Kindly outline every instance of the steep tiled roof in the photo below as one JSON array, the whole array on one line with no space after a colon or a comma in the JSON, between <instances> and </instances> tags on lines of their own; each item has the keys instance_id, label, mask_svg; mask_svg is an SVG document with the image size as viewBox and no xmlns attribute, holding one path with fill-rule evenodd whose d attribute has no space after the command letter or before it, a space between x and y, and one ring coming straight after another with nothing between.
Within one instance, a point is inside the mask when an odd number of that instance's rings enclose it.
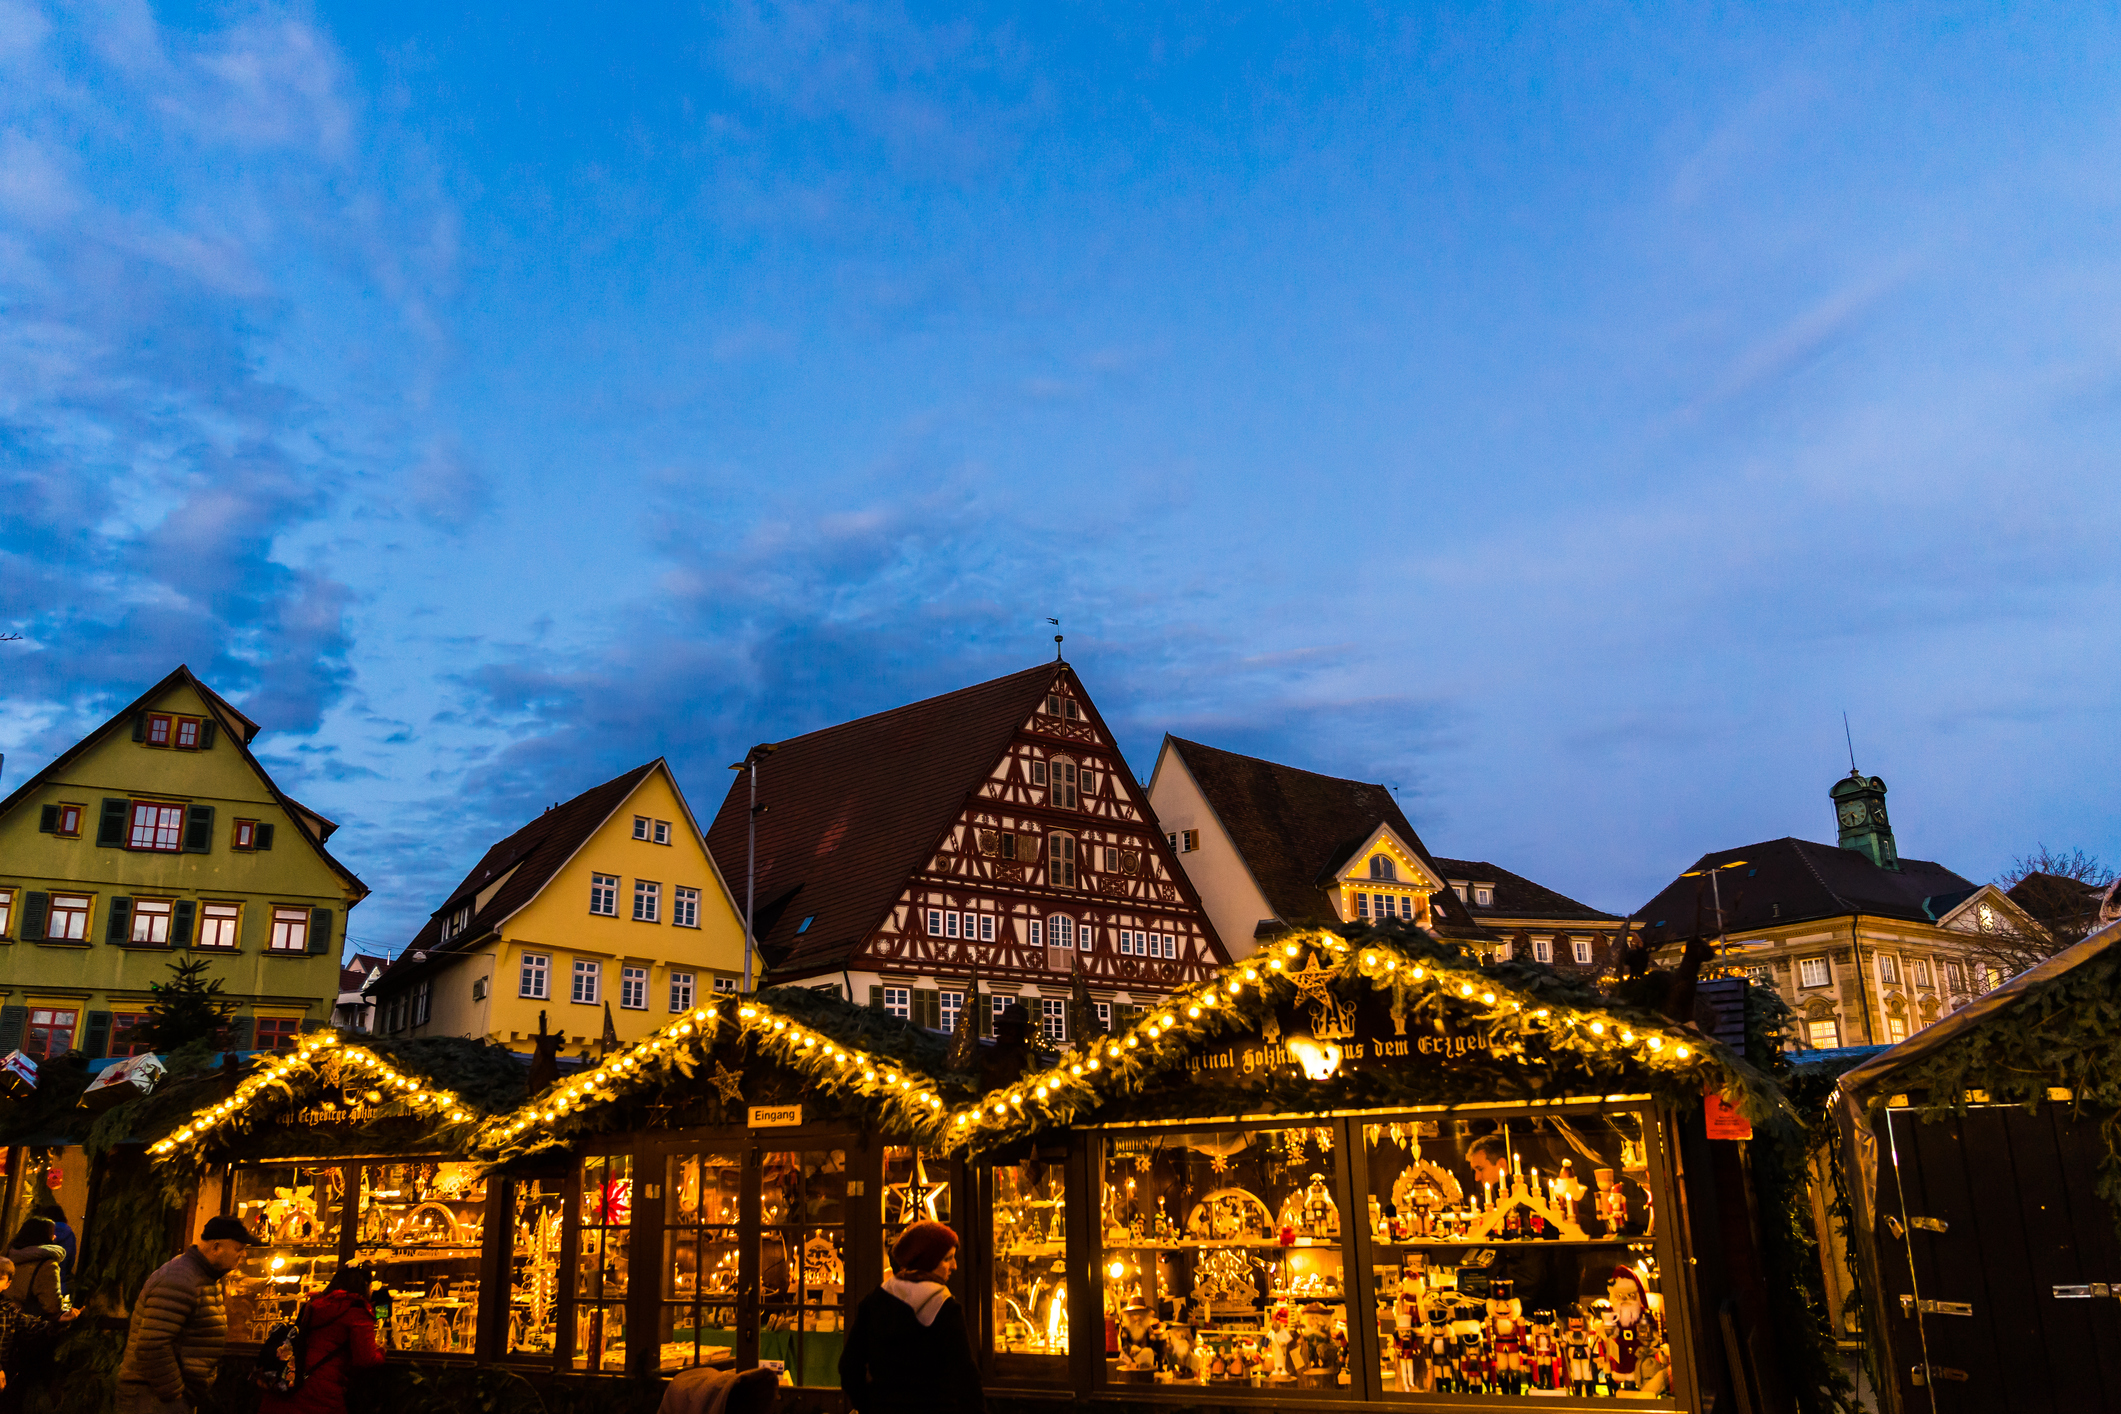
<instances>
[{"instance_id":1,"label":"steep tiled roof","mask_svg":"<svg viewBox=\"0 0 2121 1414\"><path fill-rule=\"evenodd\" d=\"M1899 871L1884 869L1856 851L1790 837L1704 854L1691 868L1703 870L1738 859L1745 865L1722 872L1719 883L1727 931L1744 932L1791 922L1864 914L1932 923L1979 887L1939 864L1902 857ZM1644 937L1652 945L1689 938L1716 927L1706 878L1681 876L1668 885L1634 916L1645 921Z\"/></svg>"},{"instance_id":2,"label":"steep tiled roof","mask_svg":"<svg viewBox=\"0 0 2121 1414\"><path fill-rule=\"evenodd\" d=\"M1469 899L1467 909L1477 921L1493 917L1615 923L1622 921L1614 915L1598 910L1489 862L1438 858L1436 862L1448 880L1490 884L1494 889L1492 905L1484 907Z\"/></svg>"},{"instance_id":3,"label":"steep tiled roof","mask_svg":"<svg viewBox=\"0 0 2121 1414\"><path fill-rule=\"evenodd\" d=\"M358 992L375 972L387 965L388 959L379 955L357 954L342 966L339 990L341 994Z\"/></svg>"},{"instance_id":4,"label":"steep tiled roof","mask_svg":"<svg viewBox=\"0 0 2121 1414\"><path fill-rule=\"evenodd\" d=\"M452 953L483 938L530 901L649 774L665 764L660 757L556 805L489 848L431 916L397 960L388 968L384 985L393 988L431 969L428 965L437 954ZM464 928L444 943L440 932L450 915L505 873L508 877Z\"/></svg>"},{"instance_id":5,"label":"steep tiled roof","mask_svg":"<svg viewBox=\"0 0 2121 1414\"><path fill-rule=\"evenodd\" d=\"M1334 921L1323 886L1380 825L1387 825L1441 877L1445 874L1428 852L1388 788L1383 785L1327 776L1170 736L1171 742L1245 861L1279 920L1291 926L1319 925ZM1479 926L1448 888L1434 898L1440 933L1471 936Z\"/></svg>"},{"instance_id":6,"label":"steep tiled roof","mask_svg":"<svg viewBox=\"0 0 2121 1414\"><path fill-rule=\"evenodd\" d=\"M974 790L984 782L1016 732L1027 722L1065 664L1048 664L784 741L760 763L756 870L757 940L777 978L843 966L865 937L881 923L911 876L926 863ZM707 834L710 851L722 866L741 909L745 885L749 782L740 772Z\"/></svg>"}]
</instances>

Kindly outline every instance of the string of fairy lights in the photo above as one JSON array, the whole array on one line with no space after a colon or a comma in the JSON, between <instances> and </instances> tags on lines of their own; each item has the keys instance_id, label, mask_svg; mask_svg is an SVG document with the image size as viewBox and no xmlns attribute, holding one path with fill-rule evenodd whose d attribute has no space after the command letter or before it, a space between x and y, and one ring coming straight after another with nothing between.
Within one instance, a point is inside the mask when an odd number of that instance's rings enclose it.
<instances>
[{"instance_id":1,"label":"string of fairy lights","mask_svg":"<svg viewBox=\"0 0 2121 1414\"><path fill-rule=\"evenodd\" d=\"M249 1106L274 1087L291 1088L294 1081L320 1072L325 1064L336 1064L342 1076L351 1073L370 1089L369 1102L396 1101L452 1125L468 1124L483 1116L452 1092L421 1078L405 1074L364 1046L343 1042L334 1032L309 1032L295 1050L261 1057L253 1070L228 1097L194 1112L178 1129L149 1145L149 1153L158 1161L174 1159L194 1152L218 1132L246 1120Z\"/></svg>"},{"instance_id":2,"label":"string of fairy lights","mask_svg":"<svg viewBox=\"0 0 2121 1414\"><path fill-rule=\"evenodd\" d=\"M843 1042L757 996L727 999L694 1009L589 1069L566 1077L511 1114L479 1118L454 1095L398 1073L369 1051L319 1032L290 1057L268 1061L229 1098L194 1114L184 1127L150 1147L159 1157L178 1152L230 1121L257 1092L329 1054L372 1072L412 1106L443 1112L450 1123L478 1122L473 1146L490 1151L515 1150L554 1142L591 1112L647 1085L695 1077L726 1029L751 1040L756 1051L785 1065L822 1090L869 1100L883 1124L944 1151L983 1148L1069 1121L1097 1105L1136 1093L1205 1044L1255 1023L1259 1010L1290 996L1322 1001L1353 978L1390 994L1393 1014L1403 1018L1411 1005L1442 1002L1497 1039L1543 1043L1602 1059L1623 1059L1700 1090L1722 1092L1744 1111L1760 1109L1727 1049L1685 1027L1649 1023L1616 1010L1566 1006L1518 989L1473 963L1418 956L1383 938L1359 943L1319 931L1279 942L1165 999L1119 1034L1089 1040L1068 1054L976 1099L945 1099L952 1081ZM741 1100L741 1077L716 1060L709 1081L729 1102Z\"/></svg>"}]
</instances>

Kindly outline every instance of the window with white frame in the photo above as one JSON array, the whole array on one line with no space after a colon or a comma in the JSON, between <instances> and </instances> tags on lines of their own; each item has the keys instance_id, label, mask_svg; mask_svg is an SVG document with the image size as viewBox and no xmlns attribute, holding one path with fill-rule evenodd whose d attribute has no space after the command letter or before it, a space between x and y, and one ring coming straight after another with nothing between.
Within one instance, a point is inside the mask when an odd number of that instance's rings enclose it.
<instances>
[{"instance_id":1,"label":"window with white frame","mask_svg":"<svg viewBox=\"0 0 2121 1414\"><path fill-rule=\"evenodd\" d=\"M8 937L13 922L14 902L14 891L9 889L0 889L0 937Z\"/></svg>"},{"instance_id":2,"label":"window with white frame","mask_svg":"<svg viewBox=\"0 0 2121 1414\"><path fill-rule=\"evenodd\" d=\"M1572 940L1572 957L1576 964L1589 965L1593 959L1593 940L1587 937L1577 937Z\"/></svg>"},{"instance_id":3,"label":"window with white frame","mask_svg":"<svg viewBox=\"0 0 2121 1414\"><path fill-rule=\"evenodd\" d=\"M1181 844L1182 852L1196 852L1200 849L1199 836L1199 831L1195 829L1181 831Z\"/></svg>"},{"instance_id":4,"label":"window with white frame","mask_svg":"<svg viewBox=\"0 0 2121 1414\"><path fill-rule=\"evenodd\" d=\"M1035 948L1043 946L1044 927L1041 920L1033 919L1027 921L1025 925L1027 938L1029 945Z\"/></svg>"},{"instance_id":5,"label":"window with white frame","mask_svg":"<svg viewBox=\"0 0 2121 1414\"><path fill-rule=\"evenodd\" d=\"M1908 1024L1904 1015L1889 1013L1885 1019L1888 1044L1896 1044L1907 1039L1908 1033Z\"/></svg>"},{"instance_id":6,"label":"window with white frame","mask_svg":"<svg viewBox=\"0 0 2121 1414\"><path fill-rule=\"evenodd\" d=\"M619 885L619 877L593 872L589 911L592 915L616 917L617 912L617 901Z\"/></svg>"},{"instance_id":7,"label":"window with white frame","mask_svg":"<svg viewBox=\"0 0 2121 1414\"><path fill-rule=\"evenodd\" d=\"M1116 931L1116 949L1122 956L1130 956L1135 955L1136 945L1135 939L1136 935L1132 929L1121 929Z\"/></svg>"},{"instance_id":8,"label":"window with white frame","mask_svg":"<svg viewBox=\"0 0 2121 1414\"><path fill-rule=\"evenodd\" d=\"M998 1024L1001 1018L1011 1004L1015 1003L1017 999L1013 996L1006 994L995 994L990 997L990 1015L993 1023Z\"/></svg>"},{"instance_id":9,"label":"window with white frame","mask_svg":"<svg viewBox=\"0 0 2121 1414\"><path fill-rule=\"evenodd\" d=\"M680 886L673 888L672 909L672 922L674 926L693 928L698 927L700 891L696 888Z\"/></svg>"},{"instance_id":10,"label":"window with white frame","mask_svg":"<svg viewBox=\"0 0 2121 1414\"><path fill-rule=\"evenodd\" d=\"M661 887L659 883L636 879L633 898L633 920L654 923L660 920Z\"/></svg>"},{"instance_id":11,"label":"window with white frame","mask_svg":"<svg viewBox=\"0 0 2121 1414\"><path fill-rule=\"evenodd\" d=\"M1541 963L1550 964L1553 960L1553 952L1552 939L1544 937L1533 937L1532 942L1534 960Z\"/></svg>"},{"instance_id":12,"label":"window with white frame","mask_svg":"<svg viewBox=\"0 0 2121 1414\"><path fill-rule=\"evenodd\" d=\"M713 990L718 995L734 995L739 991L740 979L733 976L719 976L713 979ZM837 987L832 988L837 995Z\"/></svg>"},{"instance_id":13,"label":"window with white frame","mask_svg":"<svg viewBox=\"0 0 2121 1414\"><path fill-rule=\"evenodd\" d=\"M668 845L671 841L671 822L658 820L653 823L652 841L659 845Z\"/></svg>"},{"instance_id":14,"label":"window with white frame","mask_svg":"<svg viewBox=\"0 0 2121 1414\"><path fill-rule=\"evenodd\" d=\"M1954 993L1959 993L1965 990L1965 975L1961 963L1954 961L1946 961L1944 969L1948 990Z\"/></svg>"},{"instance_id":15,"label":"window with white frame","mask_svg":"<svg viewBox=\"0 0 2121 1414\"><path fill-rule=\"evenodd\" d=\"M961 991L946 990L938 992L938 1008L940 1029L946 1034L954 1034L960 1015L962 1014L965 994Z\"/></svg>"},{"instance_id":16,"label":"window with white frame","mask_svg":"<svg viewBox=\"0 0 2121 1414\"><path fill-rule=\"evenodd\" d=\"M1897 985L1899 979L1897 961L1894 956L1881 953L1878 957L1878 969L1880 984L1885 985Z\"/></svg>"},{"instance_id":17,"label":"window with white frame","mask_svg":"<svg viewBox=\"0 0 2121 1414\"><path fill-rule=\"evenodd\" d=\"M621 986L620 1005L622 1009L645 1010L648 1004L647 999L649 972L645 966L623 965L621 973Z\"/></svg>"},{"instance_id":18,"label":"window with white frame","mask_svg":"<svg viewBox=\"0 0 2121 1414\"><path fill-rule=\"evenodd\" d=\"M1077 947L1078 951L1087 953L1093 951L1095 931L1094 926L1088 922L1084 922L1076 929Z\"/></svg>"},{"instance_id":19,"label":"window with white frame","mask_svg":"<svg viewBox=\"0 0 2121 1414\"><path fill-rule=\"evenodd\" d=\"M1110 1035L1112 1027L1112 1002L1094 1002L1093 1006L1101 1028L1106 1034Z\"/></svg>"},{"instance_id":20,"label":"window with white frame","mask_svg":"<svg viewBox=\"0 0 2121 1414\"><path fill-rule=\"evenodd\" d=\"M597 1004L600 1000L601 963L594 961L577 959L573 962L571 1001L580 1004Z\"/></svg>"},{"instance_id":21,"label":"window with white frame","mask_svg":"<svg viewBox=\"0 0 2121 1414\"><path fill-rule=\"evenodd\" d=\"M424 1025L431 1019L432 979L422 979L412 988L413 1025Z\"/></svg>"},{"instance_id":22,"label":"window with white frame","mask_svg":"<svg viewBox=\"0 0 2121 1414\"><path fill-rule=\"evenodd\" d=\"M926 924L928 936L937 937L944 937L943 910L937 909L927 909L926 914Z\"/></svg>"},{"instance_id":23,"label":"window with white frame","mask_svg":"<svg viewBox=\"0 0 2121 1414\"><path fill-rule=\"evenodd\" d=\"M1493 906L1493 888L1488 886L1476 886L1474 890L1474 901L1476 906L1489 907Z\"/></svg>"},{"instance_id":24,"label":"window with white frame","mask_svg":"<svg viewBox=\"0 0 2121 1414\"><path fill-rule=\"evenodd\" d=\"M1514 941L1506 939L1499 943L1494 954L1496 961L1506 962L1512 959L1514 952Z\"/></svg>"},{"instance_id":25,"label":"window with white frame","mask_svg":"<svg viewBox=\"0 0 2121 1414\"><path fill-rule=\"evenodd\" d=\"M884 1009L888 1014L901 1019L910 1019L911 1011L911 989L904 987L885 986L881 989Z\"/></svg>"},{"instance_id":26,"label":"window with white frame","mask_svg":"<svg viewBox=\"0 0 2121 1414\"><path fill-rule=\"evenodd\" d=\"M979 940L983 942L990 942L994 940L994 916L990 914L980 914L979 919Z\"/></svg>"},{"instance_id":27,"label":"window with white frame","mask_svg":"<svg viewBox=\"0 0 2121 1414\"><path fill-rule=\"evenodd\" d=\"M1811 1020L1806 1024L1806 1034L1809 1045L1815 1049L1832 1049L1840 1046L1840 1037L1838 1021L1831 1018Z\"/></svg>"},{"instance_id":28,"label":"window with white frame","mask_svg":"<svg viewBox=\"0 0 2121 1414\"><path fill-rule=\"evenodd\" d=\"M1042 1034L1047 1041L1062 1042L1067 1041L1066 1026L1066 998L1046 997L1041 999L1041 1012Z\"/></svg>"},{"instance_id":29,"label":"window with white frame","mask_svg":"<svg viewBox=\"0 0 2121 1414\"><path fill-rule=\"evenodd\" d=\"M649 838L650 828L650 822L648 817L637 815L633 818L633 838L637 840L645 840Z\"/></svg>"},{"instance_id":30,"label":"window with white frame","mask_svg":"<svg viewBox=\"0 0 2121 1414\"><path fill-rule=\"evenodd\" d=\"M1917 957L1909 960L1910 977L1914 985L1927 988L1932 985L1929 959Z\"/></svg>"},{"instance_id":31,"label":"window with white frame","mask_svg":"<svg viewBox=\"0 0 2121 1414\"><path fill-rule=\"evenodd\" d=\"M519 997L534 999L546 999L549 994L550 956L546 954L526 953L522 957L519 975Z\"/></svg>"},{"instance_id":32,"label":"window with white frame","mask_svg":"<svg viewBox=\"0 0 2121 1414\"><path fill-rule=\"evenodd\" d=\"M669 1011L673 1013L683 1012L693 1007L696 991L696 977L693 972L673 970L669 975Z\"/></svg>"},{"instance_id":33,"label":"window with white frame","mask_svg":"<svg viewBox=\"0 0 2121 1414\"><path fill-rule=\"evenodd\" d=\"M1799 961L1799 986L1806 988L1823 987L1829 985L1831 979L1827 958L1804 958Z\"/></svg>"},{"instance_id":34,"label":"window with white frame","mask_svg":"<svg viewBox=\"0 0 2121 1414\"><path fill-rule=\"evenodd\" d=\"M1072 949L1074 945L1075 923L1068 915L1052 915L1048 923L1047 937L1050 947L1057 949Z\"/></svg>"},{"instance_id":35,"label":"window with white frame","mask_svg":"<svg viewBox=\"0 0 2121 1414\"><path fill-rule=\"evenodd\" d=\"M944 918L944 937L949 938L957 938L961 936L960 925L960 915L955 911L946 911Z\"/></svg>"}]
</instances>

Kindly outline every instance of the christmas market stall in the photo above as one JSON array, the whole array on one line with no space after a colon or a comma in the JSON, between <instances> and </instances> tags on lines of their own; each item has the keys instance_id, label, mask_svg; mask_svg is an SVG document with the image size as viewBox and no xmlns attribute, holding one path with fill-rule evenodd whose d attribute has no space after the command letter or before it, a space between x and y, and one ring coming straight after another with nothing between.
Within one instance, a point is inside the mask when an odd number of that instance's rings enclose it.
<instances>
[{"instance_id":1,"label":"christmas market stall","mask_svg":"<svg viewBox=\"0 0 2121 1414\"><path fill-rule=\"evenodd\" d=\"M472 1040L438 1039L393 1042L329 1031L303 1033L294 1050L259 1053L245 1072L187 1095L191 1108L152 1129L146 1152L156 1174L186 1200L178 1246L216 1213L236 1217L258 1239L225 1284L230 1343L239 1351L256 1346L277 1322L288 1321L347 1261L373 1265L382 1283L377 1314L380 1337L392 1352L467 1362L497 1341L483 1319L510 1310L488 1296L514 1276L498 1256L523 1245L514 1230L557 1232L557 1218L541 1225L535 1198L492 1183L468 1141L489 1110L521 1103L526 1067L503 1049ZM557 1281L555 1252L544 1286ZM523 1319L534 1323L539 1306L532 1301Z\"/></svg>"},{"instance_id":2,"label":"christmas market stall","mask_svg":"<svg viewBox=\"0 0 2121 1414\"><path fill-rule=\"evenodd\" d=\"M1709 1163L1706 1106L1735 1123L1793 1124L1773 1082L1722 1044L1653 1012L1619 1007L1545 969L1482 964L1422 933L1292 937L1181 994L1116 1035L1089 1035L1066 1055L1032 1051L1019 1021L992 1046L958 1046L896 1019L795 988L718 1000L481 1128L477 1146L505 1173L554 1175L562 1269L552 1370L642 1377L703 1363L778 1364L794 1407L839 1408L836 1365L849 1305L879 1280L895 1231L922 1215L954 1222L966 1240L957 1293L972 1318L997 1408L1082 1398L1122 1404L1388 1404L1410 1409L1627 1399L1655 1409L1731 1408L1733 1350L1773 1359L1773 1335L1734 1329L1724 1284L1737 1222L1681 1180Z\"/></svg>"},{"instance_id":3,"label":"christmas market stall","mask_svg":"<svg viewBox=\"0 0 2121 1414\"><path fill-rule=\"evenodd\" d=\"M1881 1409L1896 1414L1989 1410L2066 1411L2121 1408L2121 1028L2121 924L2114 923L1842 1075L1833 1104L1854 1211L1854 1242L1868 1304L1864 1324Z\"/></svg>"}]
</instances>

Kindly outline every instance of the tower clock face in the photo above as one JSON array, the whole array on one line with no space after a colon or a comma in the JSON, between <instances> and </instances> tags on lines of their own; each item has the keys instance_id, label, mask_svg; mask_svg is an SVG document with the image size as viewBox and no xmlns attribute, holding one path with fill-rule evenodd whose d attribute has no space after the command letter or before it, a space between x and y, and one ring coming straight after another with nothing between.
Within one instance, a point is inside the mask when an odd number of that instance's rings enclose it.
<instances>
[{"instance_id":1,"label":"tower clock face","mask_svg":"<svg viewBox=\"0 0 2121 1414\"><path fill-rule=\"evenodd\" d=\"M1886 810L1881 802L1870 806L1870 819L1881 827L1887 825L1887 817Z\"/></svg>"},{"instance_id":2,"label":"tower clock face","mask_svg":"<svg viewBox=\"0 0 2121 1414\"><path fill-rule=\"evenodd\" d=\"M1858 803L1842 807L1840 814L1840 820L1844 826L1852 828L1859 826L1865 821L1865 811L1863 806Z\"/></svg>"}]
</instances>

